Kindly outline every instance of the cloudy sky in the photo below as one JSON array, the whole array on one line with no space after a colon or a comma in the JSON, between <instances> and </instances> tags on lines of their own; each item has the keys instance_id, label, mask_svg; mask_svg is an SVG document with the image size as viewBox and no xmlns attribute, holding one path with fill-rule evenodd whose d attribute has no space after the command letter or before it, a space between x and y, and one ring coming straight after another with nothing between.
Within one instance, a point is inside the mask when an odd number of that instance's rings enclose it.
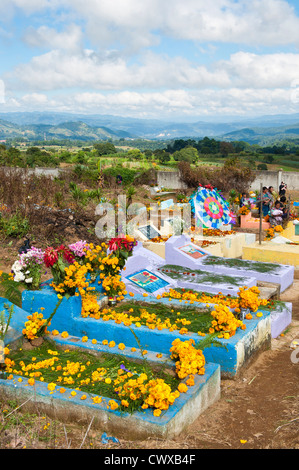
<instances>
[{"instance_id":1,"label":"cloudy sky","mask_svg":"<svg viewBox=\"0 0 299 470\"><path fill-rule=\"evenodd\" d=\"M19 111L47 111L108 114L147 118L190 120L229 116L250 116L299 112L299 0L55 0L0 0L1 13L0 24L0 112Z\"/></svg>"}]
</instances>

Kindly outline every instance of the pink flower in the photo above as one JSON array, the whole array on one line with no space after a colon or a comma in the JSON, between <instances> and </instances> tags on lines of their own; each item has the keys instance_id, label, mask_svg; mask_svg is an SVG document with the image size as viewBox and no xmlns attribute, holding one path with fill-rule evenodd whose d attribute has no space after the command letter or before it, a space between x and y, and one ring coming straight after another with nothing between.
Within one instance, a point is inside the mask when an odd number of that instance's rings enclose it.
<instances>
[{"instance_id":1,"label":"pink flower","mask_svg":"<svg viewBox=\"0 0 299 470\"><path fill-rule=\"evenodd\" d=\"M84 255L85 257L85 251L84 251L88 246L87 242L85 240L83 241L81 240L77 242L69 245L69 249L73 252L75 256L82 258Z\"/></svg>"}]
</instances>

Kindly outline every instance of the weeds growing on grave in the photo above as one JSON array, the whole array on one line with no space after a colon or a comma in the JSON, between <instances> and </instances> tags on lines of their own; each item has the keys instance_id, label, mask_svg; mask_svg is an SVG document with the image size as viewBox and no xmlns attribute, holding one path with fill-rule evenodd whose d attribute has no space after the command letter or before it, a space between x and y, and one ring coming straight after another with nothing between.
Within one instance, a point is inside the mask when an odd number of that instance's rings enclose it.
<instances>
[{"instance_id":1,"label":"weeds growing on grave","mask_svg":"<svg viewBox=\"0 0 299 470\"><path fill-rule=\"evenodd\" d=\"M173 373L168 373L164 367L152 369L146 360L141 363L128 359L123 356L104 353L99 358L77 348L73 350L61 349L53 342L48 340L39 347L29 351L21 349L9 352L6 358L7 372L10 374L8 378L19 382L23 381L33 386L36 380L47 382L49 392L57 391L62 394L67 394L74 397L79 391L82 400L89 398L96 403L106 402L111 409L115 409L114 401L120 399L120 390L127 386L127 390L132 391L128 399L115 407L131 413L137 410L144 402L150 392L150 386L156 383L168 389L170 394L174 394L180 383L180 379Z\"/></svg>"},{"instance_id":2,"label":"weeds growing on grave","mask_svg":"<svg viewBox=\"0 0 299 470\"><path fill-rule=\"evenodd\" d=\"M220 284L224 284L229 285L238 286L242 284L244 285L246 280L244 277L235 277L217 274L213 273L209 273L199 270L194 270L175 265L166 265L158 270L166 274L170 277L174 279L181 279L183 274L185 280L192 283L209 284L214 284L212 285Z\"/></svg>"},{"instance_id":3,"label":"weeds growing on grave","mask_svg":"<svg viewBox=\"0 0 299 470\"><path fill-rule=\"evenodd\" d=\"M260 262L256 261L251 261L234 258L235 259L226 259L213 256L207 256L202 262L203 265L219 265L227 267L238 268L245 270L252 270L257 271L261 273L270 272L274 272L278 270L278 265L273 263Z\"/></svg>"}]
</instances>

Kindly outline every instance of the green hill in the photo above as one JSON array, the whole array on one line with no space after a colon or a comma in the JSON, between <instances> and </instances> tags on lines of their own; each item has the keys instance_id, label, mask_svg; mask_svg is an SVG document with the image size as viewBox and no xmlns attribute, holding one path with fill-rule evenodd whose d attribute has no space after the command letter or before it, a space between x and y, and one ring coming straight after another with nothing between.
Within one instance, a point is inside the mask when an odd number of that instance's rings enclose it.
<instances>
[{"instance_id":1,"label":"green hill","mask_svg":"<svg viewBox=\"0 0 299 470\"><path fill-rule=\"evenodd\" d=\"M299 123L291 124L291 125L275 127L261 127L245 128L241 129L222 135L221 139L228 141L245 141L251 144L266 145L272 144L280 141L292 139L298 139L299 131Z\"/></svg>"},{"instance_id":2,"label":"green hill","mask_svg":"<svg viewBox=\"0 0 299 470\"><path fill-rule=\"evenodd\" d=\"M94 127L80 121L76 122L66 122L55 125L40 124L18 125L4 120L0 120L0 140L5 139L23 138L29 141L36 140L66 139L87 141L94 140L105 140L111 138L119 138L132 137L130 133L120 130L115 129L113 130L106 127Z\"/></svg>"}]
</instances>

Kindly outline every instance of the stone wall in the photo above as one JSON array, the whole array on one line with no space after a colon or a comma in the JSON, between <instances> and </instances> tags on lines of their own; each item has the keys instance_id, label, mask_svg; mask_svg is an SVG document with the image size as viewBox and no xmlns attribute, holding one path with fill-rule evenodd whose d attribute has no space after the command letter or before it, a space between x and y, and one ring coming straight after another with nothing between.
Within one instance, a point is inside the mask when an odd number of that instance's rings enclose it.
<instances>
[{"instance_id":1,"label":"stone wall","mask_svg":"<svg viewBox=\"0 0 299 470\"><path fill-rule=\"evenodd\" d=\"M272 186L274 187L274 190L278 191L279 186L282 181L287 184L288 190L299 190L299 172L287 172L280 170L278 171L256 171L256 177L255 181L251 184L251 189L256 190L260 190L260 184L267 187Z\"/></svg>"},{"instance_id":2,"label":"stone wall","mask_svg":"<svg viewBox=\"0 0 299 470\"><path fill-rule=\"evenodd\" d=\"M179 171L158 171L157 174L157 186L172 189L186 189L187 185L182 181L181 180Z\"/></svg>"},{"instance_id":3,"label":"stone wall","mask_svg":"<svg viewBox=\"0 0 299 470\"><path fill-rule=\"evenodd\" d=\"M61 176L59 174L69 170L58 168L51 168L47 167L43 168L42 167L30 168L25 168L27 169L16 167L1 167L8 175L10 172L14 172L21 175L34 175L38 176L43 175L52 177L52 178Z\"/></svg>"},{"instance_id":4,"label":"stone wall","mask_svg":"<svg viewBox=\"0 0 299 470\"><path fill-rule=\"evenodd\" d=\"M267 186L265 187L273 186L277 192L281 181L287 184L288 190L299 190L299 172L287 172L280 170L278 171L255 171L256 177L254 181L251 186L251 190L260 190L260 185ZM180 175L179 171L157 171L157 184L159 187L163 187L171 189L186 189L187 187L185 183L180 179Z\"/></svg>"}]
</instances>

